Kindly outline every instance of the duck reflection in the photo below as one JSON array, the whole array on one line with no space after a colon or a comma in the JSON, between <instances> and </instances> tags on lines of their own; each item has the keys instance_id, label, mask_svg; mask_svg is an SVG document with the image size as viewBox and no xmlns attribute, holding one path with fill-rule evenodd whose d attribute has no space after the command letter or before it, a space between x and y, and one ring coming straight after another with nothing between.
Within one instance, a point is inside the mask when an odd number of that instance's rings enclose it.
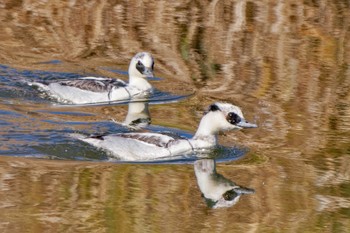
<instances>
[{"instance_id":1,"label":"duck reflection","mask_svg":"<svg viewBox=\"0 0 350 233\"><path fill-rule=\"evenodd\" d=\"M141 102L130 102L128 105L128 112L123 124L131 128L136 129L140 129L146 127L151 124L151 119L149 111L149 105L148 101L145 101Z\"/></svg>"},{"instance_id":2,"label":"duck reflection","mask_svg":"<svg viewBox=\"0 0 350 233\"><path fill-rule=\"evenodd\" d=\"M220 174L216 173L216 164L214 159L202 159L194 162L194 168L197 181L200 190L206 202L207 206L211 208L215 208L230 207L236 204L239 200L241 195L246 194L251 194L255 192L253 189L242 187L237 185Z\"/></svg>"},{"instance_id":3,"label":"duck reflection","mask_svg":"<svg viewBox=\"0 0 350 233\"><path fill-rule=\"evenodd\" d=\"M149 101L147 100L143 100L141 101L129 102L128 107L128 111L124 121L123 122L119 122L113 119L113 123L114 122L128 128L132 130L139 130L144 128L150 125L151 123L151 117L149 111Z\"/></svg>"}]
</instances>

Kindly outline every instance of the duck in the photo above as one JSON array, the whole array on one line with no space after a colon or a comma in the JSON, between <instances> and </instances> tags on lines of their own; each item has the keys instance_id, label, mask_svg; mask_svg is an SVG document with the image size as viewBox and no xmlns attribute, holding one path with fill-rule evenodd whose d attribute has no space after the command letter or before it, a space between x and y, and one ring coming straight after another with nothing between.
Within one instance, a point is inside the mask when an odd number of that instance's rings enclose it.
<instances>
[{"instance_id":1,"label":"duck","mask_svg":"<svg viewBox=\"0 0 350 233\"><path fill-rule=\"evenodd\" d=\"M202 159L194 161L194 168L195 174L199 188L206 203L208 207L214 209L219 208L230 207L238 203L242 195L247 194L251 194L255 193L255 190L237 185L237 184L221 175L217 173L216 168L216 163L214 159Z\"/></svg>"},{"instance_id":2,"label":"duck","mask_svg":"<svg viewBox=\"0 0 350 233\"><path fill-rule=\"evenodd\" d=\"M229 103L217 102L210 105L207 109L199 124L197 131L192 138L189 138L166 132L131 132L102 135L94 135L86 136L82 134L76 133L71 134L70 136L104 150L111 156L119 160L128 161L135 161L154 160L168 158L206 149L214 148L217 144L217 133L230 130L239 130L245 128L256 128L257 125L246 121L240 108Z\"/></svg>"},{"instance_id":3,"label":"duck","mask_svg":"<svg viewBox=\"0 0 350 233\"><path fill-rule=\"evenodd\" d=\"M148 96L153 90L152 85L147 80L148 77L154 77L154 60L151 54L147 52L139 52L131 59L128 70L129 82L127 83L119 79L100 77L83 77L76 79L48 83L42 82L30 82L29 85L38 87L42 91L46 92L49 96L54 98L61 102L75 104L86 104L102 102L107 102L123 100L128 100L137 97L139 98Z\"/></svg>"}]
</instances>

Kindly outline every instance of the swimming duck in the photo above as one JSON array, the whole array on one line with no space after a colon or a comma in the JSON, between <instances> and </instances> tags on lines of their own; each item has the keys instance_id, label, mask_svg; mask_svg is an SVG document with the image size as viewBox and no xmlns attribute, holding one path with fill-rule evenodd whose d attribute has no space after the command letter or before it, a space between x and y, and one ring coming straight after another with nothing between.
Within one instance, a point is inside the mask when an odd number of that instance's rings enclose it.
<instances>
[{"instance_id":1,"label":"swimming duck","mask_svg":"<svg viewBox=\"0 0 350 233\"><path fill-rule=\"evenodd\" d=\"M236 204L239 200L241 195L246 194L251 194L255 192L253 189L242 187L237 185L220 174L216 173L216 164L214 159L202 159L194 162L194 168L196 177L199 188L200 189L208 207L213 208L230 207Z\"/></svg>"},{"instance_id":2,"label":"swimming duck","mask_svg":"<svg viewBox=\"0 0 350 233\"><path fill-rule=\"evenodd\" d=\"M44 83L36 82L30 83L30 85L37 86L50 95L61 101L77 104L82 104L113 101L126 100L134 97L147 96L152 90L152 85L145 79L148 77L153 77L154 61L150 53L144 52L140 52L133 57L130 63L128 71L129 77L129 84L119 79L96 77L84 77L73 80L68 80L51 83Z\"/></svg>"},{"instance_id":3,"label":"swimming duck","mask_svg":"<svg viewBox=\"0 0 350 233\"><path fill-rule=\"evenodd\" d=\"M194 136L190 139L165 133L141 132L120 133L107 135L95 135L86 137L86 136L79 134L70 135L80 140L107 151L113 156L121 160L138 161L157 159L164 157L170 157L191 152L191 151L211 148L217 145L217 135L220 131L235 130L246 128L253 128L257 127L255 124L249 123L245 120L240 108L231 104L218 102L211 105L210 106L201 120L197 131Z\"/></svg>"}]
</instances>

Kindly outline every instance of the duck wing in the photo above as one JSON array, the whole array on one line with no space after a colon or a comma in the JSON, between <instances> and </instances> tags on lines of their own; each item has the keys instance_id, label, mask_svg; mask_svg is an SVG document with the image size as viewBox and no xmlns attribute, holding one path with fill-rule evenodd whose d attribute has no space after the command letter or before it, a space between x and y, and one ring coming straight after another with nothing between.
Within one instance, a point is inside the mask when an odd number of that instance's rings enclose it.
<instances>
[{"instance_id":1,"label":"duck wing","mask_svg":"<svg viewBox=\"0 0 350 233\"><path fill-rule=\"evenodd\" d=\"M90 138L92 138L102 140L106 140L110 139L113 140L113 137L123 138L127 139L131 139L151 145L155 146L160 147L166 148L178 139L170 135L157 133L120 133L118 134L106 135L102 135L90 136Z\"/></svg>"},{"instance_id":2,"label":"duck wing","mask_svg":"<svg viewBox=\"0 0 350 233\"><path fill-rule=\"evenodd\" d=\"M86 77L77 79L73 80L69 80L61 81L58 83L63 86L68 86L78 88L84 90L95 92L108 92L114 87L120 88L121 87L125 87L127 84L123 81L118 79L106 78Z\"/></svg>"}]
</instances>

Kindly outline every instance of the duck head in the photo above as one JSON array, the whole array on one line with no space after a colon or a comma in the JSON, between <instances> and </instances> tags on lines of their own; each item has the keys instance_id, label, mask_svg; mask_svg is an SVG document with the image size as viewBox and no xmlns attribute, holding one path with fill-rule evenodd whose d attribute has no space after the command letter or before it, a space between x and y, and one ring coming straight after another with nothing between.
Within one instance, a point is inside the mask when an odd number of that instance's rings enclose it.
<instances>
[{"instance_id":1,"label":"duck head","mask_svg":"<svg viewBox=\"0 0 350 233\"><path fill-rule=\"evenodd\" d=\"M154 62L153 58L151 54L147 52L140 52L135 55L132 59L130 63L128 71L130 79L137 78L141 78L145 79L148 77L152 77L154 76L153 72L154 66Z\"/></svg>"},{"instance_id":2,"label":"duck head","mask_svg":"<svg viewBox=\"0 0 350 233\"><path fill-rule=\"evenodd\" d=\"M244 128L255 128L258 126L255 124L253 124L246 121L240 108L232 104L226 103L217 102L209 106L202 119L199 126L195 136L199 137L200 136L212 136L222 131L233 130L238 130Z\"/></svg>"}]
</instances>

